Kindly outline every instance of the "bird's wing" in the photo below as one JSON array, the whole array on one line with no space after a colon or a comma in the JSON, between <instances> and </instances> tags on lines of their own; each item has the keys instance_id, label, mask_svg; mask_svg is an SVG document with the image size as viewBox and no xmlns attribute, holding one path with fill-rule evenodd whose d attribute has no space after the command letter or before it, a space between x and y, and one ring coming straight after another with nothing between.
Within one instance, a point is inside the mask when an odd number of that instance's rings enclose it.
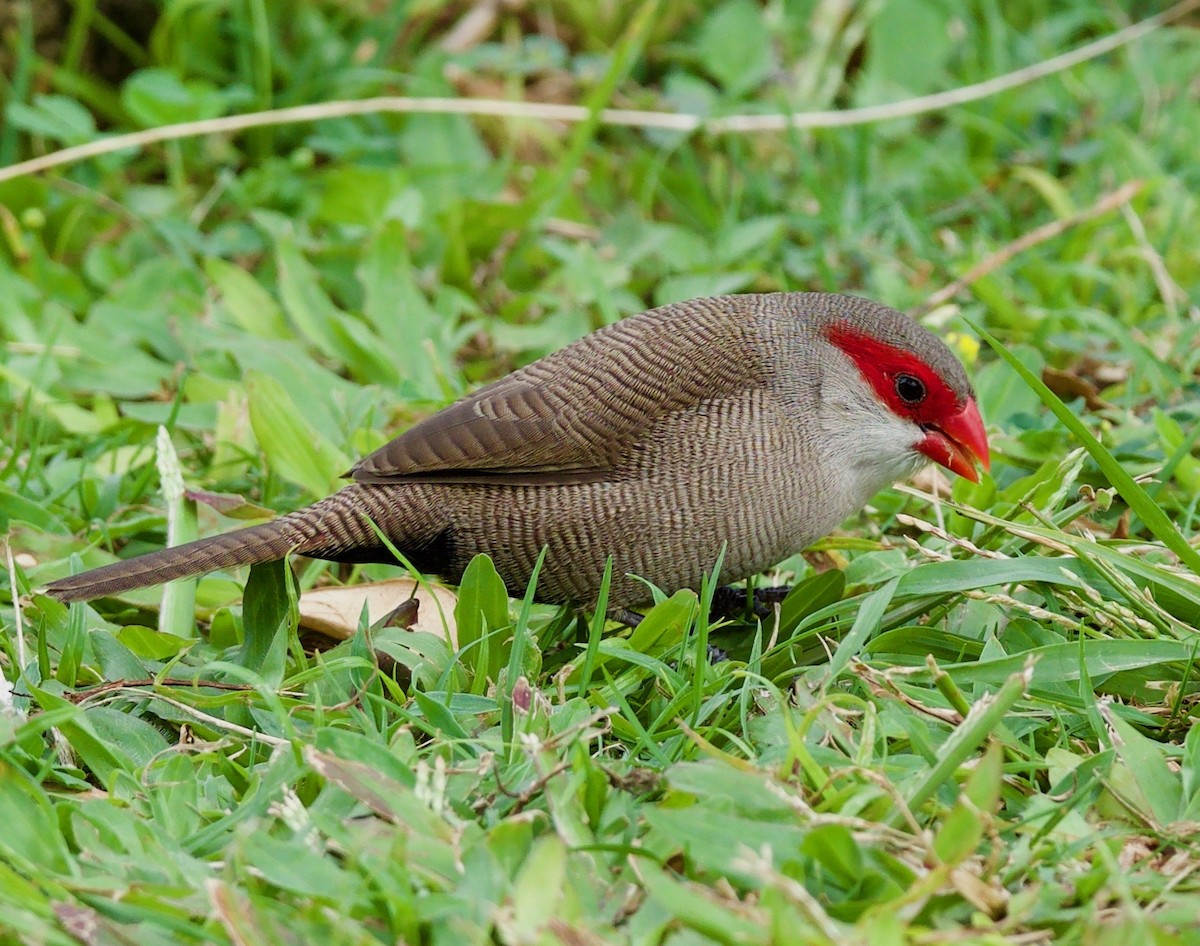
<instances>
[{"instance_id":1,"label":"bird's wing","mask_svg":"<svg viewBox=\"0 0 1200 946\"><path fill-rule=\"evenodd\" d=\"M686 409L737 391L754 382L758 367L747 324L738 315L689 304L654 310L602 329L485 387L420 422L355 465L348 475L358 482L435 481L506 483L576 482L603 479L637 443L640 435L664 414Z\"/></svg>"}]
</instances>

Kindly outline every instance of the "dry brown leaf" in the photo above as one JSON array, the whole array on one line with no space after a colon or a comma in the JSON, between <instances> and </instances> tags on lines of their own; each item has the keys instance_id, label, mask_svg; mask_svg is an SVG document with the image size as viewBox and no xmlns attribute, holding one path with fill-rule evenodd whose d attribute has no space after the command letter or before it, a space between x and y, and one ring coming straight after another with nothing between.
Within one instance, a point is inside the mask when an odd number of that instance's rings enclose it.
<instances>
[{"instance_id":1,"label":"dry brown leaf","mask_svg":"<svg viewBox=\"0 0 1200 946\"><path fill-rule=\"evenodd\" d=\"M954 888L970 903L993 919L1003 916L1009 900L1008 892L996 883L989 883L976 876L969 869L957 868L950 872L950 881Z\"/></svg>"},{"instance_id":2,"label":"dry brown leaf","mask_svg":"<svg viewBox=\"0 0 1200 946\"><path fill-rule=\"evenodd\" d=\"M1100 397L1098 388L1091 380L1071 370L1061 370L1048 366L1042 369L1042 380L1057 396L1064 400L1069 401L1082 396L1088 410L1097 411L1106 409L1110 406Z\"/></svg>"},{"instance_id":3,"label":"dry brown leaf","mask_svg":"<svg viewBox=\"0 0 1200 946\"><path fill-rule=\"evenodd\" d=\"M1132 369L1132 361L1110 362L1102 360L1092 355L1084 354L1074 367L1075 373L1091 381L1096 387L1101 389L1126 382L1130 376Z\"/></svg>"},{"instance_id":4,"label":"dry brown leaf","mask_svg":"<svg viewBox=\"0 0 1200 946\"><path fill-rule=\"evenodd\" d=\"M447 638L453 648L458 649L454 613L457 597L450 589L428 583L421 585L411 578L399 578L380 582L350 586L329 586L314 589L303 594L299 602L300 627L336 640L348 640L357 629L363 604L367 604L369 621L374 624L414 597L419 604L417 620L407 629L427 632Z\"/></svg>"},{"instance_id":5,"label":"dry brown leaf","mask_svg":"<svg viewBox=\"0 0 1200 946\"><path fill-rule=\"evenodd\" d=\"M204 490L187 490L184 495L187 499L208 506L225 516L237 519L272 519L277 514L272 510L247 501L240 495L221 493Z\"/></svg>"}]
</instances>

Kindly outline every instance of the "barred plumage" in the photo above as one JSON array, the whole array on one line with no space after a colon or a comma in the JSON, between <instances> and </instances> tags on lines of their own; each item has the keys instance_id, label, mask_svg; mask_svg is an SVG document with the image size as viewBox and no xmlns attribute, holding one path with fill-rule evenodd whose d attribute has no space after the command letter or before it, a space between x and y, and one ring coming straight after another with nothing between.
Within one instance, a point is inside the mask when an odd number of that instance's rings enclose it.
<instances>
[{"instance_id":1,"label":"barred plumage","mask_svg":"<svg viewBox=\"0 0 1200 946\"><path fill-rule=\"evenodd\" d=\"M862 381L870 366L829 339L830 329L870 336L939 377L956 409L974 401L962 367L941 341L901 313L859 298L825 294L781 293L700 299L661 307L608 326L470 395L421 422L358 463L347 475L356 481L330 498L267 523L114 564L55 582L47 590L63 601L86 599L227 567L277 559L290 551L338 561L393 561L371 527L371 519L417 567L456 579L476 552L489 552L513 594L522 592L542 546L549 547L537 594L544 601L594 602L608 554L615 556L612 606L636 605L650 596L637 575L667 590L697 585L726 545L722 579L735 580L764 569L834 528L878 490L922 462L914 440L930 426L896 416Z\"/></svg>"}]
</instances>

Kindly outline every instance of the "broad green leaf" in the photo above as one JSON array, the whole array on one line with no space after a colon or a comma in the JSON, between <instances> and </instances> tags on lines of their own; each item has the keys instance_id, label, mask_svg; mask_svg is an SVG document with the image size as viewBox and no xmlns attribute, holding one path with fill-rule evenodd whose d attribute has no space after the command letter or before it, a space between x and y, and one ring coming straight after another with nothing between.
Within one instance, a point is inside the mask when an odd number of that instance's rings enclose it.
<instances>
[{"instance_id":1,"label":"broad green leaf","mask_svg":"<svg viewBox=\"0 0 1200 946\"><path fill-rule=\"evenodd\" d=\"M453 714L448 706L435 696L418 690L414 690L412 696L418 707L427 720L441 732L445 737L467 743L471 742L469 735Z\"/></svg>"},{"instance_id":2,"label":"broad green leaf","mask_svg":"<svg viewBox=\"0 0 1200 946\"><path fill-rule=\"evenodd\" d=\"M1004 773L1004 748L997 742L992 742L968 777L964 793L975 808L982 812L995 813L1000 805Z\"/></svg>"},{"instance_id":3,"label":"broad green leaf","mask_svg":"<svg viewBox=\"0 0 1200 946\"><path fill-rule=\"evenodd\" d=\"M696 610L697 600L695 592L683 589L659 603L646 613L627 639L615 638L598 639L590 667L598 670L614 658L647 667L656 667L658 663L656 657L670 647L678 643ZM576 686L581 678L584 664L589 659L587 652L576 659L574 669L567 680Z\"/></svg>"},{"instance_id":4,"label":"broad green leaf","mask_svg":"<svg viewBox=\"0 0 1200 946\"><path fill-rule=\"evenodd\" d=\"M359 276L365 291L363 314L391 356L406 391L416 398L436 399L444 395L439 381L445 353L439 351L439 342L448 336L439 316L416 284L414 268L406 243L406 231L400 223L392 221L381 228L368 248L359 269Z\"/></svg>"},{"instance_id":5,"label":"broad green leaf","mask_svg":"<svg viewBox=\"0 0 1200 946\"><path fill-rule=\"evenodd\" d=\"M360 762L346 760L309 748L305 754L306 760L316 772L387 822L402 826L409 845L407 854L414 869L422 875L433 874L443 881L459 874L461 865L455 841L470 843L479 832L473 825L462 829L453 826L434 812L428 803L419 797L414 789L396 781Z\"/></svg>"},{"instance_id":6,"label":"broad green leaf","mask_svg":"<svg viewBox=\"0 0 1200 946\"><path fill-rule=\"evenodd\" d=\"M65 877L70 874L71 854L66 845L52 805L42 786L30 778L29 774L0 757L0 824L4 824L4 830L0 832L0 860L19 865L28 865L36 872L45 871Z\"/></svg>"},{"instance_id":7,"label":"broad green leaf","mask_svg":"<svg viewBox=\"0 0 1200 946\"><path fill-rule=\"evenodd\" d=\"M321 219L333 223L355 225L375 229L393 212L393 205L407 187L407 176L403 168L392 165L380 167L355 164L335 165L323 171L317 179L320 203L317 211Z\"/></svg>"},{"instance_id":8,"label":"broad green leaf","mask_svg":"<svg viewBox=\"0 0 1200 946\"><path fill-rule=\"evenodd\" d=\"M749 0L726 0L714 8L702 24L698 41L698 51L703 60L705 68L733 95L741 95L751 90L770 74L774 67L773 44L765 23L763 8Z\"/></svg>"},{"instance_id":9,"label":"broad green leaf","mask_svg":"<svg viewBox=\"0 0 1200 946\"><path fill-rule=\"evenodd\" d=\"M130 624L122 627L116 634L116 639L137 656L155 660L165 660L175 656L187 648L192 643L187 639L136 624Z\"/></svg>"},{"instance_id":10,"label":"broad green leaf","mask_svg":"<svg viewBox=\"0 0 1200 946\"><path fill-rule=\"evenodd\" d=\"M948 864L955 865L976 852L984 835L984 827L980 813L968 807L960 800L953 805L941 822L933 841L933 850L939 860Z\"/></svg>"},{"instance_id":11,"label":"broad green leaf","mask_svg":"<svg viewBox=\"0 0 1200 946\"><path fill-rule=\"evenodd\" d=\"M943 87L946 60L956 47L952 29L953 6L934 0L889 0L875 6L879 13L870 19L865 44L870 51L862 65L863 73L855 82L856 104L873 105L931 92ZM905 49L921 49L921 56L905 55ZM864 7L852 8L861 15Z\"/></svg>"},{"instance_id":12,"label":"broad green leaf","mask_svg":"<svg viewBox=\"0 0 1200 946\"><path fill-rule=\"evenodd\" d=\"M900 579L893 579L864 597L851 630L839 644L828 666L826 679L828 684L836 679L848 664L861 650L872 633L878 630L882 619L897 589Z\"/></svg>"},{"instance_id":13,"label":"broad green leaf","mask_svg":"<svg viewBox=\"0 0 1200 946\"><path fill-rule=\"evenodd\" d=\"M241 853L266 882L287 893L304 897L314 897L344 906L355 894L356 878L350 872L340 869L337 862L328 856L314 852L301 835L289 841L274 837L264 831L256 831L247 834L241 845Z\"/></svg>"},{"instance_id":14,"label":"broad green leaf","mask_svg":"<svg viewBox=\"0 0 1200 946\"><path fill-rule=\"evenodd\" d=\"M677 592L651 609L633 631L629 639L630 647L642 653L653 654L675 643L695 613L697 600L694 592L685 589Z\"/></svg>"},{"instance_id":15,"label":"broad green leaf","mask_svg":"<svg viewBox=\"0 0 1200 946\"><path fill-rule=\"evenodd\" d=\"M250 420L259 444L272 468L282 476L318 496L325 496L351 464L346 456L308 424L281 384L269 375L254 371L247 379Z\"/></svg>"},{"instance_id":16,"label":"broad green leaf","mask_svg":"<svg viewBox=\"0 0 1200 946\"><path fill-rule=\"evenodd\" d=\"M1100 702L1099 710L1109 728L1108 740L1133 777L1130 782L1141 797L1132 799L1143 813L1151 818L1159 828L1166 828L1181 818L1183 794L1180 775L1169 767L1161 745L1148 738L1113 712L1111 702Z\"/></svg>"},{"instance_id":17,"label":"broad green leaf","mask_svg":"<svg viewBox=\"0 0 1200 946\"><path fill-rule=\"evenodd\" d=\"M864 648L871 656L888 655L894 657L901 655L911 655L919 658L918 663L923 666L925 655L931 655L943 664L979 658L982 653L982 644L979 640L954 634L941 628L927 625L907 625L883 632L870 640Z\"/></svg>"},{"instance_id":18,"label":"broad green leaf","mask_svg":"<svg viewBox=\"0 0 1200 946\"><path fill-rule=\"evenodd\" d=\"M816 860L845 888L853 890L864 877L865 865L860 847L847 827L835 824L823 824L812 829L802 843L801 850Z\"/></svg>"},{"instance_id":19,"label":"broad green leaf","mask_svg":"<svg viewBox=\"0 0 1200 946\"><path fill-rule=\"evenodd\" d=\"M1032 557L1000 559L979 558L959 561L932 562L920 565L901 577L897 591L897 595L912 596L951 594L999 585L1022 584L1040 582L1077 588L1082 584L1076 573L1084 566L1075 559L1062 557Z\"/></svg>"},{"instance_id":20,"label":"broad green leaf","mask_svg":"<svg viewBox=\"0 0 1200 946\"><path fill-rule=\"evenodd\" d=\"M58 681L68 687L75 687L83 659L87 636L85 625L85 607L80 604L73 604L68 611L65 637L61 645L58 665L55 676Z\"/></svg>"},{"instance_id":21,"label":"broad green leaf","mask_svg":"<svg viewBox=\"0 0 1200 946\"><path fill-rule=\"evenodd\" d=\"M207 81L195 79L182 80L173 72L167 69L151 68L137 71L125 81L121 96L124 107L145 128L216 117L224 111L225 100L219 89Z\"/></svg>"},{"instance_id":22,"label":"broad green leaf","mask_svg":"<svg viewBox=\"0 0 1200 946\"><path fill-rule=\"evenodd\" d=\"M659 306L705 296L715 296L733 293L745 290L755 280L755 273L747 272L694 273L671 276L663 279L655 290L654 303Z\"/></svg>"},{"instance_id":23,"label":"broad green leaf","mask_svg":"<svg viewBox=\"0 0 1200 946\"><path fill-rule=\"evenodd\" d=\"M985 831L984 817L994 812L999 803L1003 772L1004 750L999 741L992 741L969 774L962 794L938 829L933 844L935 853L945 863L956 864L976 853Z\"/></svg>"},{"instance_id":24,"label":"broad green leaf","mask_svg":"<svg viewBox=\"0 0 1200 946\"><path fill-rule=\"evenodd\" d=\"M805 618L841 599L845 588L845 575L839 570L834 569L811 576L795 585L780 606L779 631L781 638L791 634Z\"/></svg>"},{"instance_id":25,"label":"broad green leaf","mask_svg":"<svg viewBox=\"0 0 1200 946\"><path fill-rule=\"evenodd\" d=\"M1046 646L1022 653L996 659L961 663L941 667L960 685L1001 683L1022 667L1027 658L1034 658L1032 685L1077 680L1080 675L1080 646L1074 642ZM1186 642L1163 640L1108 640L1084 640L1083 655L1089 676L1102 678L1119 672L1192 660L1195 652L1194 645ZM925 680L925 674L917 673L913 679Z\"/></svg>"},{"instance_id":26,"label":"broad green leaf","mask_svg":"<svg viewBox=\"0 0 1200 946\"><path fill-rule=\"evenodd\" d=\"M337 307L322 287L316 270L303 255L292 236L280 236L276 244L276 262L279 273L279 294L288 317L304 337L323 355L336 357L361 381L394 385L398 379L398 374L386 348L374 334L353 316Z\"/></svg>"},{"instance_id":27,"label":"broad green leaf","mask_svg":"<svg viewBox=\"0 0 1200 946\"><path fill-rule=\"evenodd\" d=\"M461 578L454 615L460 649L475 645L471 650L466 651L465 660L468 666L477 665L478 642L486 634L509 626L512 622L509 613L507 588L488 555L481 554L475 556L468 565ZM487 642L488 660L484 675L495 681L508 656L508 648L503 646L507 642L495 633L489 635Z\"/></svg>"},{"instance_id":28,"label":"broad green leaf","mask_svg":"<svg viewBox=\"0 0 1200 946\"><path fill-rule=\"evenodd\" d=\"M254 336L266 339L284 339L292 336L280 306L269 292L244 269L219 258L211 257L204 260L205 272L219 291L226 310L240 328Z\"/></svg>"},{"instance_id":29,"label":"broad green leaf","mask_svg":"<svg viewBox=\"0 0 1200 946\"><path fill-rule=\"evenodd\" d=\"M1104 564L1137 580L1136 584L1145 583L1162 605L1182 620L1187 621L1193 615L1200 615L1200 585L1178 573L1176 569L1123 552L1122 547L1130 543L1102 543L1068 532L1023 522L1020 527L1023 532L1067 546L1081 559L1087 558ZM961 515L974 520L1003 528L1008 526L1008 521L981 510L959 505L946 501L945 505ZM1071 559L1061 559L1065 564L1070 565Z\"/></svg>"},{"instance_id":30,"label":"broad green leaf","mask_svg":"<svg viewBox=\"0 0 1200 946\"><path fill-rule=\"evenodd\" d=\"M774 942L766 923L739 914L720 904L707 890L674 878L657 865L646 864L640 873L640 877L652 901L676 920L683 927L694 930L716 942L752 946Z\"/></svg>"},{"instance_id":31,"label":"broad green leaf","mask_svg":"<svg viewBox=\"0 0 1200 946\"><path fill-rule=\"evenodd\" d=\"M555 916L561 916L562 904L567 877L567 849L556 834L548 834L537 840L514 882L512 898L514 932L521 940L532 940Z\"/></svg>"},{"instance_id":32,"label":"broad green leaf","mask_svg":"<svg viewBox=\"0 0 1200 946\"><path fill-rule=\"evenodd\" d=\"M786 795L774 790L769 772L746 763L745 769L720 758L709 758L698 761L677 763L668 770L666 778L673 791L694 796L706 805L729 809L751 818L779 818L788 816L794 809Z\"/></svg>"},{"instance_id":33,"label":"broad green leaf","mask_svg":"<svg viewBox=\"0 0 1200 946\"><path fill-rule=\"evenodd\" d=\"M1182 487L1193 495L1200 490L1200 462L1192 454L1200 434L1200 424L1192 424L1186 434L1180 424L1163 410L1154 410L1153 415L1154 423L1169 458L1159 475L1160 481L1169 482L1173 475Z\"/></svg>"},{"instance_id":34,"label":"broad green leaf","mask_svg":"<svg viewBox=\"0 0 1200 946\"><path fill-rule=\"evenodd\" d=\"M1187 807L1181 815L1181 820L1200 821L1200 726L1193 725L1189 729L1184 741L1184 750L1181 762L1181 776L1182 804Z\"/></svg>"},{"instance_id":35,"label":"broad green leaf","mask_svg":"<svg viewBox=\"0 0 1200 946\"><path fill-rule=\"evenodd\" d=\"M364 764L383 775L411 788L415 781L413 771L390 747L371 738L362 733L329 727L319 730L315 735L315 745L317 749L339 758Z\"/></svg>"},{"instance_id":36,"label":"broad green leaf","mask_svg":"<svg viewBox=\"0 0 1200 946\"><path fill-rule=\"evenodd\" d=\"M10 101L6 106L6 122L29 133L49 138L67 145L81 144L95 137L96 129L95 116L75 99L60 95L37 94L32 107L20 101Z\"/></svg>"},{"instance_id":37,"label":"broad green leaf","mask_svg":"<svg viewBox=\"0 0 1200 946\"><path fill-rule=\"evenodd\" d=\"M100 739L109 745L117 748L138 767L146 766L159 754L169 749L170 745L162 732L151 723L132 713L119 711L110 707L97 706L86 709L86 718Z\"/></svg>"},{"instance_id":38,"label":"broad green leaf","mask_svg":"<svg viewBox=\"0 0 1200 946\"><path fill-rule=\"evenodd\" d=\"M89 642L98 662L101 674L106 681L131 680L144 679L151 675L135 653L121 638L102 628L93 628L89 635ZM151 630L143 628L146 633L153 634Z\"/></svg>"},{"instance_id":39,"label":"broad green leaf","mask_svg":"<svg viewBox=\"0 0 1200 946\"><path fill-rule=\"evenodd\" d=\"M810 833L810 829L791 820L771 820L745 817L730 811L712 808L706 805L693 805L685 807L658 807L645 810L644 817L651 827L665 835L700 870L731 874L747 882L754 882L753 873L740 864L750 852L769 852L773 862L777 864L796 857Z\"/></svg>"},{"instance_id":40,"label":"broad green leaf","mask_svg":"<svg viewBox=\"0 0 1200 946\"><path fill-rule=\"evenodd\" d=\"M287 588L289 566L285 560L253 564L246 584L243 611L243 643L236 662L277 685L282 680L288 643L288 637L295 620Z\"/></svg>"},{"instance_id":41,"label":"broad green leaf","mask_svg":"<svg viewBox=\"0 0 1200 946\"><path fill-rule=\"evenodd\" d=\"M36 502L11 490L0 483L0 530L7 531L13 520L29 523L44 531L59 533L63 533L68 531L64 523L46 508L44 504Z\"/></svg>"},{"instance_id":42,"label":"broad green leaf","mask_svg":"<svg viewBox=\"0 0 1200 946\"><path fill-rule=\"evenodd\" d=\"M108 786L118 770L131 775L138 769L133 759L120 748L97 732L85 712L62 697L47 690L30 685L30 691L40 705L47 713L59 710L65 715L58 725L59 731L102 786Z\"/></svg>"},{"instance_id":43,"label":"broad green leaf","mask_svg":"<svg viewBox=\"0 0 1200 946\"><path fill-rule=\"evenodd\" d=\"M204 767L187 754L164 752L148 767L143 777L148 789L147 800L153 807L153 818L156 828L161 828L170 838L180 841L190 838L206 821L200 813L200 789L203 779Z\"/></svg>"}]
</instances>

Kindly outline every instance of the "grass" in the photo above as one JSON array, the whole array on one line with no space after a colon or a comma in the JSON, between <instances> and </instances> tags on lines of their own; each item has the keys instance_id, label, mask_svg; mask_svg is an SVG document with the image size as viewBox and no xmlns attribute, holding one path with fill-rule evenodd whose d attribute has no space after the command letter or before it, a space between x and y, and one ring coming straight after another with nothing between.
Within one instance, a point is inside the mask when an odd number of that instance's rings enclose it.
<instances>
[{"instance_id":1,"label":"grass","mask_svg":"<svg viewBox=\"0 0 1200 946\"><path fill-rule=\"evenodd\" d=\"M0 182L0 512L12 554L0 602L0 943L672 943L1191 943L1200 927L1200 740L1196 709L1200 273L1194 28L1170 25L1104 58L955 109L857 127L749 136L440 115L364 115L169 141ZM776 617L709 623L706 586L661 600L634 631L509 598L489 562L478 560L460 588L457 648L438 635L367 626L320 653L301 645L298 590L396 576L391 567L271 566L68 609L32 592L53 577L323 497L352 460L472 386L645 306L717 291L850 290L911 310L988 258L1002 262L926 316L967 360L996 451L992 476L934 505L922 490L894 489L773 577L797 583ZM832 4L601 4L564 0L501 9L490 29L442 49L469 5L193 4L167 1L149 37L87 4L70 5L69 44L44 51L25 20L8 49L0 154L22 159L110 134L265 108L386 94L487 96L722 115L877 104L982 81L1114 32L1126 14L1106 5L879 3L835 22ZM1043 224L1071 220L1061 233L1007 260L1002 250ZM125 75L90 67L99 36L124 51ZM1112 212L1075 216L1131 180L1143 188Z\"/></svg>"}]
</instances>

